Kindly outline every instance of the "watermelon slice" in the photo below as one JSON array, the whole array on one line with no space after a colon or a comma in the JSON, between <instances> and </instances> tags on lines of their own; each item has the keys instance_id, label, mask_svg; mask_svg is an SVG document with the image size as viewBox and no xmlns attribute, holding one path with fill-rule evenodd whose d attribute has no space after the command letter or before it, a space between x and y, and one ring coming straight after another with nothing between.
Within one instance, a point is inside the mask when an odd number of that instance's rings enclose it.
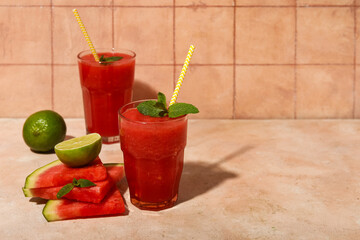
<instances>
[{"instance_id":1,"label":"watermelon slice","mask_svg":"<svg viewBox=\"0 0 360 240\"><path fill-rule=\"evenodd\" d=\"M65 165L59 160L54 161L44 166L39 168L30 174L26 179L25 183L24 188L29 189L34 188L55 187L62 186L73 181L73 178L79 179L82 178L92 181L92 182L105 180L107 177L107 173L106 169L103 165L99 157L90 164L84 167L78 168L72 168Z\"/></svg>"},{"instance_id":2,"label":"watermelon slice","mask_svg":"<svg viewBox=\"0 0 360 240\"><path fill-rule=\"evenodd\" d=\"M84 188L79 188L75 187L67 194L63 198L86 202L99 203L105 196L114 184L120 180L124 175L124 169L122 163L107 163L103 165L105 166L108 174L107 180L94 182L96 186ZM56 193L63 187L61 186L57 187L37 188L23 188L24 195L27 197L39 197L45 199L57 199Z\"/></svg>"},{"instance_id":3,"label":"watermelon slice","mask_svg":"<svg viewBox=\"0 0 360 240\"><path fill-rule=\"evenodd\" d=\"M103 202L97 203L89 203L73 201L65 199L57 200L49 200L46 204L42 212L44 216L48 222L62 220L70 219L91 217L109 215L118 215L124 213L126 209L124 203L122 196L119 190L115 186L102 201Z\"/></svg>"}]
</instances>

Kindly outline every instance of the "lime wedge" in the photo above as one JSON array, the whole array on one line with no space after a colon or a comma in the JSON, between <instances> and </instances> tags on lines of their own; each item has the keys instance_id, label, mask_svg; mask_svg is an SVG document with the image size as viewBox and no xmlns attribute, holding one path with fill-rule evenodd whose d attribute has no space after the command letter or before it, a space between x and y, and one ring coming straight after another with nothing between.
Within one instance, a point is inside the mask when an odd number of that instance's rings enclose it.
<instances>
[{"instance_id":1,"label":"lime wedge","mask_svg":"<svg viewBox=\"0 0 360 240\"><path fill-rule=\"evenodd\" d=\"M97 133L94 133L75 138L70 139L59 143L54 147L55 152L60 161L61 161L68 166L73 167L80 167L88 164L92 162L100 153L102 144L101 140L101 136Z\"/></svg>"}]
</instances>

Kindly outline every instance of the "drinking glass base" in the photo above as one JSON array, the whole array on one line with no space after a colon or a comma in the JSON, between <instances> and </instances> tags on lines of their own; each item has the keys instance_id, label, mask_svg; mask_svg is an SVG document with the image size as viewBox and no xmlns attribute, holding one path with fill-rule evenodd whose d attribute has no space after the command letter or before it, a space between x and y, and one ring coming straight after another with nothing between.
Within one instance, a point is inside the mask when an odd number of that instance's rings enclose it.
<instances>
[{"instance_id":1,"label":"drinking glass base","mask_svg":"<svg viewBox=\"0 0 360 240\"><path fill-rule=\"evenodd\" d=\"M118 135L116 136L101 136L102 140L102 143L107 144L118 143L120 140L120 136ZM89 134L92 132L87 131L87 134Z\"/></svg>"},{"instance_id":2,"label":"drinking glass base","mask_svg":"<svg viewBox=\"0 0 360 240\"><path fill-rule=\"evenodd\" d=\"M132 204L138 208L142 210L158 211L173 207L174 206L176 201L177 201L178 195L176 195L170 200L169 200L162 202L157 203L149 202L145 202L132 198L130 199Z\"/></svg>"},{"instance_id":3,"label":"drinking glass base","mask_svg":"<svg viewBox=\"0 0 360 240\"><path fill-rule=\"evenodd\" d=\"M102 135L102 141L104 144L108 144L117 143L120 141L120 136L116 136L104 137Z\"/></svg>"}]
</instances>

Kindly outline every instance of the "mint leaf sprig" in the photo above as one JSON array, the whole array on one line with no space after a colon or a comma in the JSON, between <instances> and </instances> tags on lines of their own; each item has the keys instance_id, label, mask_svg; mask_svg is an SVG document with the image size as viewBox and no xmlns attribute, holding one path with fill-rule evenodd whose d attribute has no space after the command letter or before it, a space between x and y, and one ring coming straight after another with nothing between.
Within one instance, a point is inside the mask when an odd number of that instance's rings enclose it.
<instances>
[{"instance_id":1,"label":"mint leaf sprig","mask_svg":"<svg viewBox=\"0 0 360 240\"><path fill-rule=\"evenodd\" d=\"M79 188L95 186L97 185L86 179L80 179L78 180L74 178L72 183L67 184L58 191L57 195L56 195L59 200L61 198L70 192L74 187L81 187Z\"/></svg>"},{"instance_id":2,"label":"mint leaf sprig","mask_svg":"<svg viewBox=\"0 0 360 240\"><path fill-rule=\"evenodd\" d=\"M159 92L157 101L152 100L143 102L138 105L137 107L138 111L144 115L147 115L153 117L160 117L169 116L169 118L175 118L188 114L194 114L199 112L199 111L194 105L186 103L175 103L168 107L166 105L166 97L163 93Z\"/></svg>"},{"instance_id":3,"label":"mint leaf sprig","mask_svg":"<svg viewBox=\"0 0 360 240\"><path fill-rule=\"evenodd\" d=\"M114 56L105 58L104 55L102 55L99 60L100 60L100 64L105 65L107 65L119 60L120 60L124 57L116 56Z\"/></svg>"}]
</instances>

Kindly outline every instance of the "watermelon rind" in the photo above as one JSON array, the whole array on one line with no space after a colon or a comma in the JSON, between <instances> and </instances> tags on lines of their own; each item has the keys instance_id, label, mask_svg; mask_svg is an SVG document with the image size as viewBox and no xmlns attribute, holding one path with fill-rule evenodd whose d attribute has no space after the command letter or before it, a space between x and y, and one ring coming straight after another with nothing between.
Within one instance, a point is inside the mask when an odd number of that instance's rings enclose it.
<instances>
[{"instance_id":1,"label":"watermelon rind","mask_svg":"<svg viewBox=\"0 0 360 240\"><path fill-rule=\"evenodd\" d=\"M107 166L122 166L125 164L123 163L104 163L102 164L106 167Z\"/></svg>"},{"instance_id":2,"label":"watermelon rind","mask_svg":"<svg viewBox=\"0 0 360 240\"><path fill-rule=\"evenodd\" d=\"M42 213L45 218L48 222L54 221L61 220L60 216L57 213L57 208L61 203L61 201L59 200L49 200L46 204L44 208L43 209Z\"/></svg>"},{"instance_id":3,"label":"watermelon rind","mask_svg":"<svg viewBox=\"0 0 360 240\"><path fill-rule=\"evenodd\" d=\"M29 175L27 176L25 181L24 188L30 189L31 188L35 188L36 186L36 182L38 178L38 176L50 168L54 167L55 166L63 164L60 160L56 160L52 162L39 168L34 171ZM25 195L25 192L24 193Z\"/></svg>"},{"instance_id":4,"label":"watermelon rind","mask_svg":"<svg viewBox=\"0 0 360 240\"><path fill-rule=\"evenodd\" d=\"M34 197L34 196L31 190L31 186L30 188L26 186L29 185L31 185L30 182L33 181L31 177L29 183L29 184L26 183L29 181L26 181L25 185L22 189L25 197ZM105 163L103 164L105 167L118 166L122 166L125 164L123 163ZM33 174L40 169L42 169L40 168L36 170L33 173L28 176L28 178ZM47 166L46 164L45 166L41 167L43 168ZM57 161L59 161L58 159ZM52 163L54 163L53 161ZM54 166L53 164L52 166ZM39 174L41 174L40 172ZM35 181L36 183L36 180Z\"/></svg>"},{"instance_id":5,"label":"watermelon rind","mask_svg":"<svg viewBox=\"0 0 360 240\"><path fill-rule=\"evenodd\" d=\"M113 188L107 195L104 200L100 203L94 203L80 202L63 199L55 200L49 200L45 205L42 212L43 215L48 222L63 220L83 218L96 217L110 215L118 215L123 213L127 210L122 196L120 192L117 188Z\"/></svg>"},{"instance_id":6,"label":"watermelon rind","mask_svg":"<svg viewBox=\"0 0 360 240\"><path fill-rule=\"evenodd\" d=\"M24 187L22 189L25 197L33 197L33 195L31 191L31 189L28 189Z\"/></svg>"}]
</instances>

